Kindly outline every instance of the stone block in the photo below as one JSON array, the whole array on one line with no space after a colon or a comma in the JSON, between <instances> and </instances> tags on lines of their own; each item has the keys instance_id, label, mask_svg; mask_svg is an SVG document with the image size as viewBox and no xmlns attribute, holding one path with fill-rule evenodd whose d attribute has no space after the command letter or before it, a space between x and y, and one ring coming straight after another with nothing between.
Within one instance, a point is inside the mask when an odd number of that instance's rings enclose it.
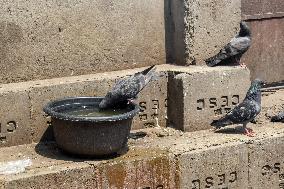
<instances>
[{"instance_id":1,"label":"stone block","mask_svg":"<svg viewBox=\"0 0 284 189\"><path fill-rule=\"evenodd\" d=\"M187 153L181 154L178 160L179 169L180 173L180 188L187 189L196 189L213 188L224 189L228 188L233 189L248 188L248 154L247 149L245 144L240 144L236 145L224 145L206 150L207 151L200 151L191 153Z\"/></svg>"},{"instance_id":2,"label":"stone block","mask_svg":"<svg viewBox=\"0 0 284 189\"><path fill-rule=\"evenodd\" d=\"M29 143L32 141L30 133L30 103L29 99L28 92L22 89L16 88L12 86L2 85L0 89L0 97L1 101L0 112L1 117L0 118L0 147L8 146L26 144L24 143Z\"/></svg>"},{"instance_id":3,"label":"stone block","mask_svg":"<svg viewBox=\"0 0 284 189\"><path fill-rule=\"evenodd\" d=\"M194 131L211 128L210 124L213 119L217 119L229 111L237 104L242 101L250 85L250 77L248 69L244 69L239 67L206 67L192 66L182 71L170 73L169 77L168 102L168 117L170 126L185 131Z\"/></svg>"},{"instance_id":4,"label":"stone block","mask_svg":"<svg viewBox=\"0 0 284 189\"><path fill-rule=\"evenodd\" d=\"M6 83L40 79L44 79L119 70L165 63L164 0L150 1L152 0L143 0L139 1L127 0L117 1L111 0L107 1L103 0L86 1L76 0L63 1L41 0L36 1L30 0L9 0L0 2L1 11L0 16L0 79L1 83Z\"/></svg>"},{"instance_id":5,"label":"stone block","mask_svg":"<svg viewBox=\"0 0 284 189\"><path fill-rule=\"evenodd\" d=\"M179 1L172 1L171 6L171 13L173 21L173 27L172 31L173 39L173 50L172 54L177 65L199 64L203 64L205 59L219 52L220 48L227 44L230 40L239 30L239 23L241 19L241 0L236 0L232 1L222 0L217 1L213 0L206 1L200 0L183 0Z\"/></svg>"},{"instance_id":6,"label":"stone block","mask_svg":"<svg viewBox=\"0 0 284 189\"><path fill-rule=\"evenodd\" d=\"M134 119L133 125L133 129L138 129L152 127L160 126L164 127L166 126L167 114L167 83L168 77L166 72L161 72L161 77L156 81L154 81L148 84L141 92L138 96L138 102L140 107L140 111L138 115Z\"/></svg>"},{"instance_id":7,"label":"stone block","mask_svg":"<svg viewBox=\"0 0 284 189\"><path fill-rule=\"evenodd\" d=\"M158 189L167 189L176 188L175 173L175 165L172 160L165 151L150 149L132 149L120 157L107 160L91 160L68 157L57 150L55 146L49 145L40 147L37 145L32 144L30 145L25 145L9 149L1 148L0 152L10 155L21 153L18 157L12 157L6 156L1 158L1 162L8 162L12 159L20 159L24 157L29 157L31 162L30 166L26 167L24 171L17 174L4 175L0 175L0 187L5 189L8 188L63 188L93 188L102 189L106 188L115 189L121 188ZM5 163L0 165L2 166L6 164Z\"/></svg>"},{"instance_id":8,"label":"stone block","mask_svg":"<svg viewBox=\"0 0 284 189\"><path fill-rule=\"evenodd\" d=\"M283 133L277 135L275 134L268 138L254 142L248 146L249 152L249 180L251 189L255 189L280 188L278 189L284 188L284 158L283 160L284 153L284 137Z\"/></svg>"}]
</instances>

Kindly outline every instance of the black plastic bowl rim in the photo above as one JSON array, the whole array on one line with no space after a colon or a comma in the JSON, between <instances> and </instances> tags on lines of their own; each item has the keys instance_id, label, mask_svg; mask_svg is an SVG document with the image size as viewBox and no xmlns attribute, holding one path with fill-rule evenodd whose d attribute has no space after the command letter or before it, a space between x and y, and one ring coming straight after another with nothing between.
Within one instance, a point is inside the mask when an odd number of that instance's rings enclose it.
<instances>
[{"instance_id":1,"label":"black plastic bowl rim","mask_svg":"<svg viewBox=\"0 0 284 189\"><path fill-rule=\"evenodd\" d=\"M55 100L48 103L44 106L43 111L47 114L53 118L61 119L63 120L76 121L97 122L106 122L122 120L132 118L138 113L140 109L138 105L132 102L128 104L132 110L128 112L122 114L110 116L100 117L82 117L69 115L63 112L58 112L54 110L54 108L60 106L64 106L64 102L69 102L65 105L69 104L69 105L73 103L75 105L76 101L93 100L99 102L104 98L102 97L90 97L82 96L80 97L69 97Z\"/></svg>"}]
</instances>

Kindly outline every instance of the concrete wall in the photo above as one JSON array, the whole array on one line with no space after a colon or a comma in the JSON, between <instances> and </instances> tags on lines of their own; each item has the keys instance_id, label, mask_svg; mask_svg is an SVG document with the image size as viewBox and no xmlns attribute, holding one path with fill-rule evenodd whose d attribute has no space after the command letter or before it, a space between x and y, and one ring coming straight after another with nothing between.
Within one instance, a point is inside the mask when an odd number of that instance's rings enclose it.
<instances>
[{"instance_id":1,"label":"concrete wall","mask_svg":"<svg viewBox=\"0 0 284 189\"><path fill-rule=\"evenodd\" d=\"M49 78L86 74L133 68L165 63L164 3L164 0L142 0L138 1L128 0L117 1L111 0L89 0L85 1L79 0L60 0L56 1L50 0L9 0L0 2L1 11L0 14L0 83L6 83Z\"/></svg>"},{"instance_id":2,"label":"concrete wall","mask_svg":"<svg viewBox=\"0 0 284 189\"><path fill-rule=\"evenodd\" d=\"M258 77L269 83L283 81L284 79L284 61L283 63L284 55L284 2L281 0L268 1L260 0L242 0L242 18L248 22L252 32L252 45L241 61L247 64L251 72L251 78L253 79Z\"/></svg>"}]
</instances>

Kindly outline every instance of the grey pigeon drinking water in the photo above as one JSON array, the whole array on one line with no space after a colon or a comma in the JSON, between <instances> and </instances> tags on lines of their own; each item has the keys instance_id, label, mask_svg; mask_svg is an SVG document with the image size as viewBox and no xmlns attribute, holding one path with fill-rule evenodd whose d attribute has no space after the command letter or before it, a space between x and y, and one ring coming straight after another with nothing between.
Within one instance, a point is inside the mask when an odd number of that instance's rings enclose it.
<instances>
[{"instance_id":1,"label":"grey pigeon drinking water","mask_svg":"<svg viewBox=\"0 0 284 189\"><path fill-rule=\"evenodd\" d=\"M209 66L215 66L221 63L225 63L224 64L228 63L235 62L239 63L240 61L241 56L248 50L251 44L251 33L249 28L246 23L242 21L240 24L240 30L238 34L233 38L231 40L227 45L222 48L218 54L212 57L205 60L206 64ZM244 63L243 65L240 65L245 67Z\"/></svg>"},{"instance_id":2,"label":"grey pigeon drinking water","mask_svg":"<svg viewBox=\"0 0 284 189\"><path fill-rule=\"evenodd\" d=\"M272 117L271 120L273 122L284 122L284 109L283 111L279 113L279 114Z\"/></svg>"},{"instance_id":3,"label":"grey pigeon drinking water","mask_svg":"<svg viewBox=\"0 0 284 189\"><path fill-rule=\"evenodd\" d=\"M214 120L211 124L211 126L213 126L218 129L219 128L229 125L236 124L243 124L244 134L249 136L253 136L253 132L252 129L249 129L245 126L251 121L260 113L261 109L261 93L260 88L263 83L261 80L257 79L252 82L250 87L243 102L239 104L233 109L224 116L218 120Z\"/></svg>"},{"instance_id":4,"label":"grey pigeon drinking water","mask_svg":"<svg viewBox=\"0 0 284 189\"><path fill-rule=\"evenodd\" d=\"M138 94L151 80L156 79L157 75L154 66L150 67L127 78L119 80L113 87L106 95L104 99L100 102L99 107L102 109L110 108L118 106L123 106L127 104L129 100L135 99Z\"/></svg>"}]
</instances>

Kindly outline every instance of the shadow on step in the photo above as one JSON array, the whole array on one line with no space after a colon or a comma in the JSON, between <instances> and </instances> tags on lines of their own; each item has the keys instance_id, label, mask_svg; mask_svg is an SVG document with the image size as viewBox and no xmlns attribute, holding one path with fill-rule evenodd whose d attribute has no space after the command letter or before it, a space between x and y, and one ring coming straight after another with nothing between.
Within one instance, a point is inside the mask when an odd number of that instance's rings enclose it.
<instances>
[{"instance_id":1,"label":"shadow on step","mask_svg":"<svg viewBox=\"0 0 284 189\"><path fill-rule=\"evenodd\" d=\"M128 147L126 147L115 154L104 156L95 156L97 157L91 156L86 156L71 154L61 150L57 145L56 142L39 142L35 147L35 149L36 153L42 156L53 159L68 161L77 162L81 162L90 160L94 161L95 160L101 161L104 160L108 160L113 159L126 153L127 153L128 149Z\"/></svg>"},{"instance_id":2,"label":"shadow on step","mask_svg":"<svg viewBox=\"0 0 284 189\"><path fill-rule=\"evenodd\" d=\"M220 130L215 131L215 133L232 134L243 134L243 128L242 126L238 126L234 128L225 128L227 127L223 128L218 129Z\"/></svg>"}]
</instances>

